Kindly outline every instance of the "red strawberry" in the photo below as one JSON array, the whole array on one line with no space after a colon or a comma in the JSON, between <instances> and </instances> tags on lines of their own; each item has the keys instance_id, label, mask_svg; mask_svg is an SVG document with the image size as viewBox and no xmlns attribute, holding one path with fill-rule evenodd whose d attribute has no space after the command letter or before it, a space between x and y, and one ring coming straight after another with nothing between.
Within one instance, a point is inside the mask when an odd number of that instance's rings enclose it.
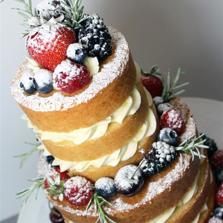
<instances>
[{"instance_id":1,"label":"red strawberry","mask_svg":"<svg viewBox=\"0 0 223 223\"><path fill-rule=\"evenodd\" d=\"M53 24L49 23L44 25L37 29L34 29L29 35L27 39L27 49L30 56L44 68L53 71L59 63L60 64L65 58L66 60L66 53L68 46L76 41L76 37L74 32L70 29L60 24Z\"/></svg>"},{"instance_id":2,"label":"red strawberry","mask_svg":"<svg viewBox=\"0 0 223 223\"><path fill-rule=\"evenodd\" d=\"M64 185L65 190L64 191L64 195L67 200L72 204L78 206L86 206L89 202L91 199L93 195L93 184L85 178L80 176L75 176L77 177L73 177L66 181L66 182Z\"/></svg>"},{"instance_id":3,"label":"red strawberry","mask_svg":"<svg viewBox=\"0 0 223 223\"><path fill-rule=\"evenodd\" d=\"M175 108L171 108L163 113L160 120L160 124L161 128L170 128L176 131L179 135L183 133L185 129L185 123L182 114L179 110Z\"/></svg>"},{"instance_id":4,"label":"red strawberry","mask_svg":"<svg viewBox=\"0 0 223 223\"><path fill-rule=\"evenodd\" d=\"M222 206L223 204L223 183L222 183L217 191L216 196L216 201L217 205L218 205Z\"/></svg>"},{"instance_id":5,"label":"red strawberry","mask_svg":"<svg viewBox=\"0 0 223 223\"><path fill-rule=\"evenodd\" d=\"M49 183L47 179L44 180L44 186L43 184L44 188L44 189L48 189L50 187Z\"/></svg>"},{"instance_id":6,"label":"red strawberry","mask_svg":"<svg viewBox=\"0 0 223 223\"><path fill-rule=\"evenodd\" d=\"M67 171L62 172L60 171L60 167L56 166L58 167L54 167L55 171L60 174L60 180L64 181L70 178L70 176L69 176Z\"/></svg>"},{"instance_id":7,"label":"red strawberry","mask_svg":"<svg viewBox=\"0 0 223 223\"><path fill-rule=\"evenodd\" d=\"M149 91L153 98L157 96L161 96L163 91L163 84L162 80L158 77L154 75L148 74L144 74L141 79L142 83L147 90Z\"/></svg>"},{"instance_id":8,"label":"red strawberry","mask_svg":"<svg viewBox=\"0 0 223 223\"><path fill-rule=\"evenodd\" d=\"M70 94L74 93L76 91L80 90L91 82L92 78L89 71L87 69L84 65L78 64L75 63L67 59L57 66L53 74L54 84L55 88L60 90L65 93Z\"/></svg>"}]
</instances>

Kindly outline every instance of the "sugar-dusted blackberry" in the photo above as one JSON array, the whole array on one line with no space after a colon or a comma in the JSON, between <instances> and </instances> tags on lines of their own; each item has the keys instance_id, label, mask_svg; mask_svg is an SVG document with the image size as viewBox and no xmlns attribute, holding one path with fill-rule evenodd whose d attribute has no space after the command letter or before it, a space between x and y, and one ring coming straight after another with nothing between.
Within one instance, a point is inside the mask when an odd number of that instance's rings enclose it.
<instances>
[{"instance_id":1,"label":"sugar-dusted blackberry","mask_svg":"<svg viewBox=\"0 0 223 223\"><path fill-rule=\"evenodd\" d=\"M171 164L176 158L177 156L177 152L174 146L168 145L168 144L164 142L159 141L152 144L152 149L149 153L145 155L145 158L141 161L139 165L144 175L149 176L155 175L155 174L160 172L165 168Z\"/></svg>"},{"instance_id":2,"label":"sugar-dusted blackberry","mask_svg":"<svg viewBox=\"0 0 223 223\"><path fill-rule=\"evenodd\" d=\"M91 16L90 16L82 23L82 27L80 28L78 37L79 41L83 46L86 50L88 54L88 56L92 57L96 57L100 60L105 60L108 56L112 54L112 39L108 29L104 23L103 19L101 18L96 14L95 14Z\"/></svg>"}]
</instances>

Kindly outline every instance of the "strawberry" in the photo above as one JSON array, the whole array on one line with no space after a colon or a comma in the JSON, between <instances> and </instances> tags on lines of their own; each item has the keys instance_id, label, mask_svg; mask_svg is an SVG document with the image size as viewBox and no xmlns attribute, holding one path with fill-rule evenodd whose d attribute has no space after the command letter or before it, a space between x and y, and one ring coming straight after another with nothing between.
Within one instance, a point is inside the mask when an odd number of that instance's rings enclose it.
<instances>
[{"instance_id":1,"label":"strawberry","mask_svg":"<svg viewBox=\"0 0 223 223\"><path fill-rule=\"evenodd\" d=\"M62 172L61 173L60 168L61 167L57 166L53 168L55 169L54 170L58 173L60 174L60 180L63 181L68 180L66 179L70 178L67 171Z\"/></svg>"},{"instance_id":2,"label":"strawberry","mask_svg":"<svg viewBox=\"0 0 223 223\"><path fill-rule=\"evenodd\" d=\"M218 205L222 206L223 204L223 183L222 183L217 191L216 196L216 201L217 205Z\"/></svg>"},{"instance_id":3,"label":"strawberry","mask_svg":"<svg viewBox=\"0 0 223 223\"><path fill-rule=\"evenodd\" d=\"M93 184L85 178L80 176L76 176L71 178L65 182L64 187L65 188L64 193L65 199L72 204L78 206L86 206L89 202L91 199L93 195Z\"/></svg>"},{"instance_id":4,"label":"strawberry","mask_svg":"<svg viewBox=\"0 0 223 223\"><path fill-rule=\"evenodd\" d=\"M60 24L47 23L47 24L35 29L28 35L27 42L27 49L30 56L44 68L53 71L59 63L60 64L66 57L66 53L68 46L76 41L76 36L74 32L70 29Z\"/></svg>"},{"instance_id":5,"label":"strawberry","mask_svg":"<svg viewBox=\"0 0 223 223\"><path fill-rule=\"evenodd\" d=\"M160 119L160 124L161 128L170 128L176 131L179 135L183 133L186 127L181 111L175 108L171 108L163 113Z\"/></svg>"},{"instance_id":6,"label":"strawberry","mask_svg":"<svg viewBox=\"0 0 223 223\"><path fill-rule=\"evenodd\" d=\"M211 158L211 162L214 167L218 169L223 169L223 150L217 150Z\"/></svg>"},{"instance_id":7,"label":"strawberry","mask_svg":"<svg viewBox=\"0 0 223 223\"><path fill-rule=\"evenodd\" d=\"M77 64L67 59L57 66L53 74L54 83L54 87L59 90L67 94L71 94L75 92L76 91L80 90L90 83L92 79L92 77L89 72L87 68L83 65L79 64Z\"/></svg>"},{"instance_id":8,"label":"strawberry","mask_svg":"<svg viewBox=\"0 0 223 223\"><path fill-rule=\"evenodd\" d=\"M158 77L154 75L146 74L148 75L145 75L141 77L141 81L144 86L150 93L153 98L157 96L161 96L163 91L163 84L162 80Z\"/></svg>"}]
</instances>

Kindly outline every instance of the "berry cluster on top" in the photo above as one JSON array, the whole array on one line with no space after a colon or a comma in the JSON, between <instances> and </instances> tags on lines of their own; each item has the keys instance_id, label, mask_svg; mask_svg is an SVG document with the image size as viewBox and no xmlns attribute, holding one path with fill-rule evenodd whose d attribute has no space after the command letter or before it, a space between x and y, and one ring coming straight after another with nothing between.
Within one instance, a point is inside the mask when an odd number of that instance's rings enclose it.
<instances>
[{"instance_id":1,"label":"berry cluster on top","mask_svg":"<svg viewBox=\"0 0 223 223\"><path fill-rule=\"evenodd\" d=\"M36 8L33 9L31 1L21 0L24 5L24 9L18 9L20 14L24 15L28 29L26 46L30 57L38 64L39 70L34 70L30 69L21 78L21 88L28 94L32 94L37 91L43 94L47 94L54 89L59 90L66 94L73 94L87 86L91 81L94 74L98 73L99 69L99 63L112 54L112 38L106 25L101 17L98 14L90 15L84 13L84 8L81 3L81 0L44 0L38 4Z\"/></svg>"}]
</instances>

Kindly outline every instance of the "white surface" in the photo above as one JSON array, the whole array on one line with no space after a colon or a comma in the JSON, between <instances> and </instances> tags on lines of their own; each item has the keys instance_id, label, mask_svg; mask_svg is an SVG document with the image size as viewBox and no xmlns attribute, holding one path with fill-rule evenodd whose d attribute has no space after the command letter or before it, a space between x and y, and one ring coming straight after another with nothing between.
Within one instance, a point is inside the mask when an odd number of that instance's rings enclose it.
<instances>
[{"instance_id":1,"label":"white surface","mask_svg":"<svg viewBox=\"0 0 223 223\"><path fill-rule=\"evenodd\" d=\"M223 102L198 98L184 98L184 100L191 108L193 112L195 118L198 124L199 130L200 131L208 133L208 135L214 137L219 145L223 146L223 137L222 139L223 131ZM49 210L48 203L42 191L39 195L37 200L33 197L24 205L21 211L18 223L40 223L38 222L45 223L50 223L48 216L49 216Z\"/></svg>"},{"instance_id":2,"label":"white surface","mask_svg":"<svg viewBox=\"0 0 223 223\"><path fill-rule=\"evenodd\" d=\"M169 68L173 71L179 66L183 67L187 74L184 79L188 79L192 83L187 92L188 95L207 97L223 100L223 93L222 88L223 80L222 69L223 47L223 31L222 27L223 15L222 11L223 7L223 0L217 0L137 0L84 0L88 12L97 12L104 17L107 24L111 24L123 32L126 36L136 60L146 69L155 64L159 64L165 72ZM15 194L26 186L27 180L35 176L36 166L35 160L31 159L22 171L18 169L18 163L13 156L29 149L29 146L24 146L24 141L28 141L33 142L33 134L27 128L25 123L20 119L21 113L15 103L10 94L9 84L18 66L24 58L25 54L25 42L21 34L24 30L21 25L22 19L11 9L18 6L15 0L5 0L0 5L0 89L0 176L4 176L0 178L0 220L12 215L18 211L20 204L19 200L15 200ZM39 0L34 0L35 5Z\"/></svg>"}]
</instances>

